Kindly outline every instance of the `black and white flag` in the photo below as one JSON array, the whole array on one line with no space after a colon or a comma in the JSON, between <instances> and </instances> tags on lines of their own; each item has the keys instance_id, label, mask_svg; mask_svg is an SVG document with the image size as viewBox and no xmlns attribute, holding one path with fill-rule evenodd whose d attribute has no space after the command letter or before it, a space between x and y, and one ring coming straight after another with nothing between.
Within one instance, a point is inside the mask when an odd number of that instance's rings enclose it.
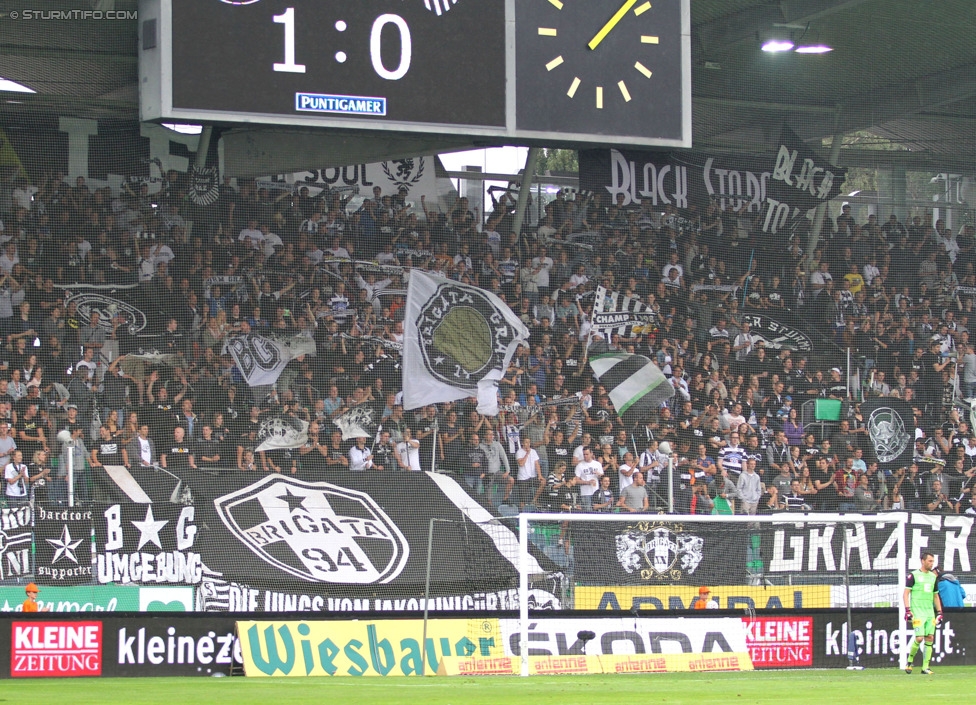
<instances>
[{"instance_id":1,"label":"black and white flag","mask_svg":"<svg viewBox=\"0 0 976 705\"><path fill-rule=\"evenodd\" d=\"M264 420L257 434L258 445L254 451L258 452L272 450L297 448L307 444L309 423L297 417L285 416L279 416Z\"/></svg>"},{"instance_id":2,"label":"black and white flag","mask_svg":"<svg viewBox=\"0 0 976 705\"><path fill-rule=\"evenodd\" d=\"M498 414L497 387L519 345L526 343L529 333L526 327L503 301L487 291L418 270L411 271L406 307L403 364L404 408L408 410L435 403L477 397L479 414L494 416Z\"/></svg>"},{"instance_id":3,"label":"black and white flag","mask_svg":"<svg viewBox=\"0 0 976 705\"><path fill-rule=\"evenodd\" d=\"M48 585L77 585L88 584L93 581L92 543L91 539L93 514L91 509L69 508L65 507L49 508L38 505L35 523L35 574L38 581Z\"/></svg>"},{"instance_id":4,"label":"black and white flag","mask_svg":"<svg viewBox=\"0 0 976 705\"><path fill-rule=\"evenodd\" d=\"M202 206L207 206L216 203L220 195L220 180L217 166L201 167L191 166L190 175L190 182L187 197L192 203Z\"/></svg>"},{"instance_id":5,"label":"black and white flag","mask_svg":"<svg viewBox=\"0 0 976 705\"><path fill-rule=\"evenodd\" d=\"M342 440L347 440L362 437L371 439L375 436L381 412L373 405L368 403L355 406L339 416L333 419L333 423L342 431Z\"/></svg>"},{"instance_id":6,"label":"black and white flag","mask_svg":"<svg viewBox=\"0 0 976 705\"><path fill-rule=\"evenodd\" d=\"M648 334L657 331L655 311L635 297L626 296L618 292L611 292L600 285L596 290L596 295L593 306L592 323L594 329L627 338Z\"/></svg>"},{"instance_id":7,"label":"black and white flag","mask_svg":"<svg viewBox=\"0 0 976 705\"><path fill-rule=\"evenodd\" d=\"M659 368L648 357L620 352L602 352L598 349L590 356L590 365L597 379L607 390L611 403L623 422L630 427L644 420L663 403L674 396L675 390ZM599 348L607 348L602 343Z\"/></svg>"},{"instance_id":8,"label":"black and white flag","mask_svg":"<svg viewBox=\"0 0 976 705\"><path fill-rule=\"evenodd\" d=\"M7 580L25 577L31 573L31 552L33 515L30 505L20 507L0 509L0 580Z\"/></svg>"},{"instance_id":9,"label":"black and white flag","mask_svg":"<svg viewBox=\"0 0 976 705\"><path fill-rule=\"evenodd\" d=\"M912 461L914 446L914 418L912 409L908 402L894 397L875 397L863 401L860 408L875 456L882 470L892 470L909 465Z\"/></svg>"},{"instance_id":10,"label":"black and white flag","mask_svg":"<svg viewBox=\"0 0 976 705\"><path fill-rule=\"evenodd\" d=\"M282 339L272 338L251 334L229 338L226 344L226 351L230 353L242 375L251 387L274 384L290 360L304 354L315 354L315 344L312 338L300 335Z\"/></svg>"}]
</instances>

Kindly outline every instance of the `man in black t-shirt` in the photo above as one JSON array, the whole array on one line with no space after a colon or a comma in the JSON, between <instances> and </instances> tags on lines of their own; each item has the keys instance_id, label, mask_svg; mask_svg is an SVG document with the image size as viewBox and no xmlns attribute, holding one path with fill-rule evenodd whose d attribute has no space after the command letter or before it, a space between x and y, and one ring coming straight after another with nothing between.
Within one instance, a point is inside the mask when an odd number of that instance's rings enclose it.
<instances>
[{"instance_id":1,"label":"man in black t-shirt","mask_svg":"<svg viewBox=\"0 0 976 705\"><path fill-rule=\"evenodd\" d=\"M194 453L189 443L185 441L185 428L177 426L173 433L173 439L169 446L161 455L161 466L181 476L188 474L190 470L197 470Z\"/></svg>"},{"instance_id":2,"label":"man in black t-shirt","mask_svg":"<svg viewBox=\"0 0 976 705\"><path fill-rule=\"evenodd\" d=\"M93 447L90 453L90 462L92 467L101 467L105 465L123 465L122 449L119 441L112 438L110 431L107 426L103 425L99 427L99 440Z\"/></svg>"},{"instance_id":3,"label":"man in black t-shirt","mask_svg":"<svg viewBox=\"0 0 976 705\"><path fill-rule=\"evenodd\" d=\"M206 467L215 468L221 465L233 464L230 459L224 460L221 456L221 445L218 439L214 438L212 426L209 424L204 424L202 428L200 437L197 439L194 445L194 456L198 461L202 467Z\"/></svg>"},{"instance_id":4,"label":"man in black t-shirt","mask_svg":"<svg viewBox=\"0 0 976 705\"><path fill-rule=\"evenodd\" d=\"M127 499L118 486L107 474L104 466L125 466L120 440L112 438L111 434L107 426L103 425L99 427L99 439L93 446L89 454L89 460L91 468L91 474L98 501L117 501ZM99 498L97 494L105 495Z\"/></svg>"}]
</instances>

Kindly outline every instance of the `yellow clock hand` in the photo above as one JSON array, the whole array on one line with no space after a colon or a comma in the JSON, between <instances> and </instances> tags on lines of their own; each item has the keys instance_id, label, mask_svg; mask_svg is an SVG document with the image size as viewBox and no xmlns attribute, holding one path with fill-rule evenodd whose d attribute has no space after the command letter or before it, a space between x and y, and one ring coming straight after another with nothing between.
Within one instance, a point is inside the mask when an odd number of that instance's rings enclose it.
<instances>
[{"instance_id":1,"label":"yellow clock hand","mask_svg":"<svg viewBox=\"0 0 976 705\"><path fill-rule=\"evenodd\" d=\"M589 42L588 47L594 51L597 47L616 26L623 18L630 9L636 4L638 0L627 0L614 15Z\"/></svg>"}]
</instances>

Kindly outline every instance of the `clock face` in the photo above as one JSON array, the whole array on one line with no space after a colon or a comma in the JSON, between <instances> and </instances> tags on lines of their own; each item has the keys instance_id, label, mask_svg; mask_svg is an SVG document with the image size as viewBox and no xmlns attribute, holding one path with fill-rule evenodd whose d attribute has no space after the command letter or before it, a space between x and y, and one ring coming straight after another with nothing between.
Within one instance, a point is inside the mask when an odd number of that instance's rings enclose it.
<instances>
[{"instance_id":1,"label":"clock face","mask_svg":"<svg viewBox=\"0 0 976 705\"><path fill-rule=\"evenodd\" d=\"M517 125L519 130L599 134L681 140L683 136L682 73L682 0L520 0L516 5L516 33Z\"/></svg>"}]
</instances>

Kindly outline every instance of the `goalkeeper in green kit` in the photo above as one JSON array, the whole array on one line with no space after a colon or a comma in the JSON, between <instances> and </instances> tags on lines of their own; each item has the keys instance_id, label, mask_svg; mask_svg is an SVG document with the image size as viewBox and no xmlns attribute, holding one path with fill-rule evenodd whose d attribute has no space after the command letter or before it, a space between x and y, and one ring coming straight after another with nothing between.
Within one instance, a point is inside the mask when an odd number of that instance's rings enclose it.
<instances>
[{"instance_id":1,"label":"goalkeeper in green kit","mask_svg":"<svg viewBox=\"0 0 976 705\"><path fill-rule=\"evenodd\" d=\"M935 556L925 551L921 555L921 568L909 573L903 595L903 601L906 609L905 619L913 625L915 637L909 652L906 673L912 673L914 660L919 648L923 646L923 655L922 674L931 675L930 664L936 627L941 624L943 619L942 604L938 594L937 575L934 570Z\"/></svg>"}]
</instances>

